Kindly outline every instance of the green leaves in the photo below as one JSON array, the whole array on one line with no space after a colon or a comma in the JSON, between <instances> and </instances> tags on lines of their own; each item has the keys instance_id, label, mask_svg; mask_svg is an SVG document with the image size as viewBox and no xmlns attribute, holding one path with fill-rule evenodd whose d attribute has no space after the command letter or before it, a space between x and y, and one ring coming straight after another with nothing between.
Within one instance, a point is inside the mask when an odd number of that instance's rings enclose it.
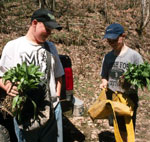
<instances>
[{"instance_id":1,"label":"green leaves","mask_svg":"<svg viewBox=\"0 0 150 142\"><path fill-rule=\"evenodd\" d=\"M18 98L19 100L19 95L15 96L17 97L14 97L12 104L12 109L15 109L16 105L17 107Z\"/></svg>"},{"instance_id":2,"label":"green leaves","mask_svg":"<svg viewBox=\"0 0 150 142\"><path fill-rule=\"evenodd\" d=\"M12 68L6 72L5 73L3 77L3 81L4 83L8 80L14 85L16 85L19 93L19 95L18 95L13 98L12 107L12 111L13 115L17 117L20 122L20 118L22 108L23 108L25 103L28 97L31 102L32 102L34 109L34 119L35 117L37 107L36 103L31 99L29 95L27 95L27 92L32 89L37 88L41 81L41 77L44 75L43 73L39 71L39 66L35 66L34 64L27 65L26 62L23 62L22 65L18 64L17 65L16 67Z\"/></svg>"},{"instance_id":3,"label":"green leaves","mask_svg":"<svg viewBox=\"0 0 150 142\"><path fill-rule=\"evenodd\" d=\"M143 89L145 87L149 88L147 89L150 90L150 64L147 62L142 63L144 64L137 65L133 64L129 64L128 70L123 74L124 80L129 83L133 85L138 87L139 88Z\"/></svg>"},{"instance_id":4,"label":"green leaves","mask_svg":"<svg viewBox=\"0 0 150 142\"><path fill-rule=\"evenodd\" d=\"M28 66L27 66L26 62L23 62L22 65L18 64L17 63L17 67L15 67L6 72L3 77L3 81L6 82L6 80L8 80L12 82L14 84L15 84L19 83L18 87L18 91L22 91L25 92L30 89L35 88L37 88L37 85L41 82L40 78L44 75L43 74L42 72L39 72L39 66L36 66L32 64Z\"/></svg>"}]
</instances>

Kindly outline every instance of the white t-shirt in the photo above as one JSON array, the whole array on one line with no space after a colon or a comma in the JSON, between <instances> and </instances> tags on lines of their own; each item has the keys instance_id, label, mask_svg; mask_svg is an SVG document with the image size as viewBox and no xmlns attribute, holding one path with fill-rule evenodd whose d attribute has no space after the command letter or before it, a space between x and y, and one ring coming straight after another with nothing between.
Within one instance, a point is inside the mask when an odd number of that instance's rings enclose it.
<instances>
[{"instance_id":1,"label":"white t-shirt","mask_svg":"<svg viewBox=\"0 0 150 142\"><path fill-rule=\"evenodd\" d=\"M41 46L43 45L37 45L30 41L24 36L19 38L8 42L4 48L2 54L0 62L0 77L2 77L5 72L11 68L16 66L19 62L20 65L22 62L26 62L27 64L31 64L31 63L35 65L40 66L40 71L46 73L46 68L47 70L46 62L47 64L46 59L47 59L46 50ZM56 87L55 78L62 77L60 76L64 75L64 71L58 55L56 48L52 42L47 42L50 48L51 54L51 62L50 81L50 86L51 96L56 96ZM52 105L56 106L59 100L58 98L57 101ZM46 78L46 74L45 75L45 80ZM47 115L46 117L48 117L48 114L45 115ZM44 118L46 119L48 118ZM46 121L48 120L44 120Z\"/></svg>"},{"instance_id":2,"label":"white t-shirt","mask_svg":"<svg viewBox=\"0 0 150 142\"><path fill-rule=\"evenodd\" d=\"M2 77L5 72L9 69L16 66L18 63L20 64L25 61L26 62L29 64L33 63L34 64L38 66L40 66L40 71L44 72L45 74L46 68L46 52L44 48L40 45L36 45L28 40L27 40L25 36L24 36L17 39L11 41L7 43L3 50L2 55L0 62L0 76ZM64 73L64 71L58 55L56 48L52 42L48 42L51 52L51 78L50 82L51 94L52 96L56 96L56 91L55 78L61 77Z\"/></svg>"}]
</instances>

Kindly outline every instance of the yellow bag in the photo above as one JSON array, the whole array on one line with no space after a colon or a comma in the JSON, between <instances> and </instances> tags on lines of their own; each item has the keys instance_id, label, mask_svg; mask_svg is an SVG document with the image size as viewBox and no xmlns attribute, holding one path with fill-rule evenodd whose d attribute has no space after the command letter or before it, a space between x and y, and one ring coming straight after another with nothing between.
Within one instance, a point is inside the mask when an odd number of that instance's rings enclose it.
<instances>
[{"instance_id":1,"label":"yellow bag","mask_svg":"<svg viewBox=\"0 0 150 142\"><path fill-rule=\"evenodd\" d=\"M95 103L91 106L90 107L88 111L88 112L93 120L96 119L104 119L109 117L107 116L109 116L113 113L112 108L110 104L110 102L113 106L114 110L117 115L126 116L132 116L133 114L133 109L134 105L132 101L126 96L125 95L120 93L114 92L110 95L112 95L112 100L108 100L107 97L106 92L109 90L107 89L103 89L100 94L98 98Z\"/></svg>"},{"instance_id":2,"label":"yellow bag","mask_svg":"<svg viewBox=\"0 0 150 142\"><path fill-rule=\"evenodd\" d=\"M96 119L104 119L109 117L112 113L114 116L114 132L116 140L116 142L121 142L123 141L120 134L116 117L116 115L119 115L124 116L125 120L128 137L128 142L133 142L135 141L134 132L133 123L131 117L133 114L134 103L125 95L117 92L114 92L109 89L103 89L100 94L100 95L94 104L89 108L88 112L93 120ZM112 100L107 99L107 92L111 92Z\"/></svg>"}]
</instances>

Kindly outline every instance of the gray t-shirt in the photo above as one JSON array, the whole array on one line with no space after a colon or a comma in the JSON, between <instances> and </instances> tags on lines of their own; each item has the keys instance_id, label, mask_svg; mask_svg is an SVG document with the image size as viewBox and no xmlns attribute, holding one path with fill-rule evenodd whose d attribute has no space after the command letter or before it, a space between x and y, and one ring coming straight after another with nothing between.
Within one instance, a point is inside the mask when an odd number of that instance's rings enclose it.
<instances>
[{"instance_id":1,"label":"gray t-shirt","mask_svg":"<svg viewBox=\"0 0 150 142\"><path fill-rule=\"evenodd\" d=\"M125 91L121 86L119 83L119 79L122 74L127 70L128 66L129 63L138 65L139 64L143 63L143 60L140 54L134 50L130 48L128 48L128 49L123 55L119 56L114 55L114 50L113 50L107 54L105 56L103 60L101 74L102 78L106 78L104 79L108 80L108 88L114 91L119 91L123 93Z\"/></svg>"}]
</instances>

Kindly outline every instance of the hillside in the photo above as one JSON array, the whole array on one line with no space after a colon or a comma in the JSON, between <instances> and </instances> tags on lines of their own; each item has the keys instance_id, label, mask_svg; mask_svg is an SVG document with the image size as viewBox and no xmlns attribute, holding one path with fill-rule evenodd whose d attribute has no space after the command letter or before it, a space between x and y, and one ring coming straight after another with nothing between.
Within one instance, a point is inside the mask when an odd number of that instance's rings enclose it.
<instances>
[{"instance_id":1,"label":"hillside","mask_svg":"<svg viewBox=\"0 0 150 142\"><path fill-rule=\"evenodd\" d=\"M56 4L55 15L60 24L63 26L63 30L59 32L57 31L53 31L53 35L48 39L51 40L55 43L60 54L65 54L69 55L72 60L73 73L74 77L74 95L84 101L85 115L82 117L69 117L69 119L82 133L85 137L85 142L95 142L99 141L98 136L100 137L103 131L113 132L113 128L109 126L107 120L99 120L93 123L87 114L87 109L95 100L99 94L100 90L99 86L101 81L99 73L100 71L102 59L107 52L111 50L106 41L102 39L104 34L105 29L110 23L117 22L123 25L125 28L127 36L126 41L128 45L132 48L136 50L142 55L144 60L150 61L150 55L149 57L150 49L150 35L149 31L150 27L150 23L145 27L141 34L139 31L141 20L141 15L140 11L141 7L139 1L131 0L116 0L115 2L112 0L92 0L56 0ZM8 41L16 38L20 36L25 35L30 23L30 17L33 11L40 7L34 0L5 0L0 2L0 52ZM150 94L147 90L143 91L139 90L139 95L140 99L137 119L136 142L146 142L150 141L149 135L150 135L149 128L150 130L150 103L149 105L150 98Z\"/></svg>"}]
</instances>

